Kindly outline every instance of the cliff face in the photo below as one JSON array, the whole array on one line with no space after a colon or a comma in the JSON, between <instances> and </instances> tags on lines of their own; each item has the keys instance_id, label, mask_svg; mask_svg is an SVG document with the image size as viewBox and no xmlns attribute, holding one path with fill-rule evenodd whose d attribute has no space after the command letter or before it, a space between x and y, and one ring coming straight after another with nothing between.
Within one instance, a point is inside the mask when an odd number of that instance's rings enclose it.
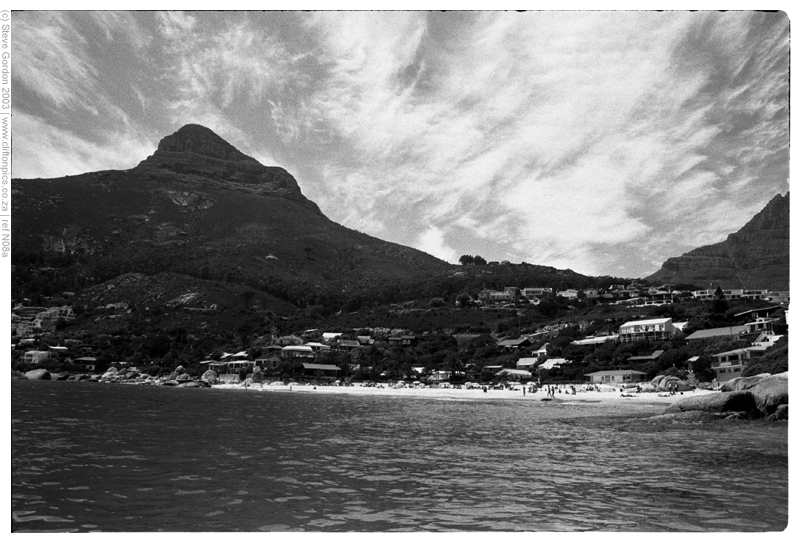
<instances>
[{"instance_id":1,"label":"cliff face","mask_svg":"<svg viewBox=\"0 0 800 543\"><path fill-rule=\"evenodd\" d=\"M777 290L788 290L790 253L789 242L789 192L785 196L777 195L756 215L736 233L730 234L725 241L695 249L679 257L668 258L659 271L645 279L656 282L693 284L703 286L711 284L725 288L763 288Z\"/></svg>"}]
</instances>

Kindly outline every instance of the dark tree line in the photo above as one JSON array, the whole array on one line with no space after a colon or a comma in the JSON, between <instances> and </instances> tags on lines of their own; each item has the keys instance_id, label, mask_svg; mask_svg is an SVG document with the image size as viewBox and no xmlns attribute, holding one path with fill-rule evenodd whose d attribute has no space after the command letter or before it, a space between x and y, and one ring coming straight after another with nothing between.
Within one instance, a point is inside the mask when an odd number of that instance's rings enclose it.
<instances>
[{"instance_id":1,"label":"dark tree line","mask_svg":"<svg viewBox=\"0 0 800 543\"><path fill-rule=\"evenodd\" d=\"M481 266L486 265L487 261L482 257L478 255L473 256L471 255L463 255L459 258L459 262L464 266L474 265Z\"/></svg>"}]
</instances>

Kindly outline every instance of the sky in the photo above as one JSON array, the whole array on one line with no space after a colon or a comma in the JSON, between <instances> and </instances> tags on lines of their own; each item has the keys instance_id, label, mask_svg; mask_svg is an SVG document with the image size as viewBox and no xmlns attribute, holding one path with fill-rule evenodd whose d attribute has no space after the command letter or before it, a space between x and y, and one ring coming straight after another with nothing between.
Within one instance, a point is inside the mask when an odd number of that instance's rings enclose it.
<instances>
[{"instance_id":1,"label":"sky","mask_svg":"<svg viewBox=\"0 0 800 543\"><path fill-rule=\"evenodd\" d=\"M160 139L188 123L203 124L264 165L282 166L296 178L302 190L331 220L378 238L420 249L454 264L464 253L494 260L547 265L591 275L644 277L658 270L666 259L723 239L740 228L772 198L789 190L789 18L785 13L600 11L478 12L58 12L13 12L13 177L57 177L98 170L131 168L154 152Z\"/></svg>"}]
</instances>

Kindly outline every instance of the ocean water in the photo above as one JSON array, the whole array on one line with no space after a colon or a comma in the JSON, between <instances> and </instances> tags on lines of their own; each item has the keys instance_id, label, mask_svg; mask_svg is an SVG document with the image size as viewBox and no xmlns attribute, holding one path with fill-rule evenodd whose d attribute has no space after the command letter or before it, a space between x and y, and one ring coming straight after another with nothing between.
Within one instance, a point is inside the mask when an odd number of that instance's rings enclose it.
<instances>
[{"instance_id":1,"label":"ocean water","mask_svg":"<svg viewBox=\"0 0 800 543\"><path fill-rule=\"evenodd\" d=\"M645 417L663 412L663 406L614 407L595 403L548 403L528 399L471 401L419 398L130 386L91 383L13 380L12 385L12 530L17 531L114 532L163 531L304 531L308 532L479 531L781 531L788 523L787 424L755 421L716 421L709 423L654 423Z\"/></svg>"}]
</instances>

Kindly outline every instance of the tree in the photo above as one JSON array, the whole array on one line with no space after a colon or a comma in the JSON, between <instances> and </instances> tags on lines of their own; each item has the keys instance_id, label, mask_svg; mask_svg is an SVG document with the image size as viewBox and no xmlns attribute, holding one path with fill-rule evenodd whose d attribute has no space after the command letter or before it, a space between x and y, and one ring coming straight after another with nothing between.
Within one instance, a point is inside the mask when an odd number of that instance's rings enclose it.
<instances>
[{"instance_id":1,"label":"tree","mask_svg":"<svg viewBox=\"0 0 800 543\"><path fill-rule=\"evenodd\" d=\"M244 290L240 295L242 298L244 303L245 309L248 309L252 301L255 296L255 292L248 290Z\"/></svg>"},{"instance_id":2,"label":"tree","mask_svg":"<svg viewBox=\"0 0 800 543\"><path fill-rule=\"evenodd\" d=\"M466 292L459 294L456 298L456 304L460 307L466 307L470 303L472 299L470 295Z\"/></svg>"},{"instance_id":3,"label":"tree","mask_svg":"<svg viewBox=\"0 0 800 543\"><path fill-rule=\"evenodd\" d=\"M472 265L476 262L474 262L474 257L470 255L463 255L459 258L459 262L460 262L462 266Z\"/></svg>"},{"instance_id":4,"label":"tree","mask_svg":"<svg viewBox=\"0 0 800 543\"><path fill-rule=\"evenodd\" d=\"M242 348L247 348L248 339L253 330L253 328L250 324L244 323L237 329L237 333L241 341Z\"/></svg>"},{"instance_id":5,"label":"tree","mask_svg":"<svg viewBox=\"0 0 800 543\"><path fill-rule=\"evenodd\" d=\"M723 291L719 285L716 290L714 295L714 299L712 305L712 312L716 314L723 314L728 309L728 305Z\"/></svg>"},{"instance_id":6,"label":"tree","mask_svg":"<svg viewBox=\"0 0 800 543\"><path fill-rule=\"evenodd\" d=\"M477 254L474 258L474 265L482 266L487 264L487 261L482 257L478 255Z\"/></svg>"}]
</instances>

